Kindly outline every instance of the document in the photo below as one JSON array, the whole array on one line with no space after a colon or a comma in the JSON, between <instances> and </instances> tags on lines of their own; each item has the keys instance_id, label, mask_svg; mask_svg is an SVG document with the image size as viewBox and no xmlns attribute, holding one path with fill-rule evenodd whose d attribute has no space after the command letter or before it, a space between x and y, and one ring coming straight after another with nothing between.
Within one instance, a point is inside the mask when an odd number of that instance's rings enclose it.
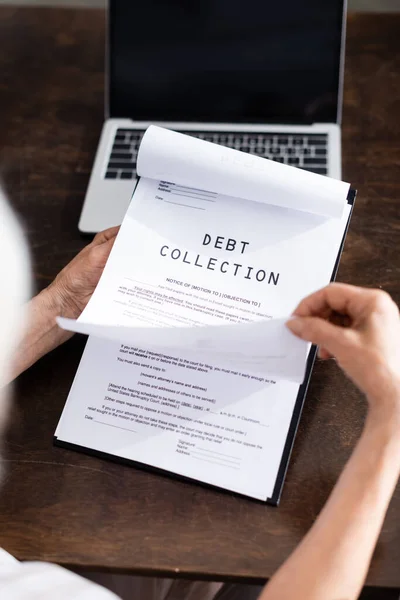
<instances>
[{"instance_id":1,"label":"document","mask_svg":"<svg viewBox=\"0 0 400 600\"><path fill-rule=\"evenodd\" d=\"M101 279L85 311L77 321L58 319L61 327L91 335L55 436L59 441L152 466L262 500L272 497L300 384L304 378L309 345L293 336L284 325L301 298L329 283L351 212L346 201L349 185L151 126L145 135L139 152L138 171L141 177Z\"/></svg>"},{"instance_id":2,"label":"document","mask_svg":"<svg viewBox=\"0 0 400 600\"><path fill-rule=\"evenodd\" d=\"M193 188L197 191L209 190L213 192L270 205L274 205L324 216L340 218L343 214L350 185L344 182L316 175L307 171L291 168L290 176L286 165L195 138L155 126L150 126L142 141L137 163L138 173L145 178L170 181Z\"/></svg>"},{"instance_id":3,"label":"document","mask_svg":"<svg viewBox=\"0 0 400 600\"><path fill-rule=\"evenodd\" d=\"M75 331L128 343L144 344L154 350L185 350L192 359L214 359L225 365L240 367L265 375L288 379L299 383L303 380L308 346L290 333L284 324L299 299L320 285L320 268L326 273L326 263L333 265L349 211L346 199L349 185L295 169L291 177L278 177L276 169L286 171L286 166L156 127L150 127L144 137L138 156L138 171L142 176L100 283L87 308L77 322L59 319L60 326ZM206 184L215 189L224 190L224 186L239 195L256 199L244 202L242 198L158 180L159 175L178 177L180 173L196 185ZM341 219L307 213L311 203L321 203L320 214L335 208ZM296 186L301 211L287 209L295 200L293 190ZM324 240L325 254L314 253L319 240ZM264 230L267 222L274 222L274 236ZM316 192L318 184L323 188L322 200ZM132 255L144 259L132 261ZM236 176L237 186L231 186Z\"/></svg>"}]
</instances>

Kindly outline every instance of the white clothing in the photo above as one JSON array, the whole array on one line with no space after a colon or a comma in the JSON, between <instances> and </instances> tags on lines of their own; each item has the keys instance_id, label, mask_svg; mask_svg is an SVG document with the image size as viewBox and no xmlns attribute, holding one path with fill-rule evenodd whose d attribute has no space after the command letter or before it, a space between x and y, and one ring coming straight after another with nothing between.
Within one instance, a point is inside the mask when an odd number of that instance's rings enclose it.
<instances>
[{"instance_id":1,"label":"white clothing","mask_svg":"<svg viewBox=\"0 0 400 600\"><path fill-rule=\"evenodd\" d=\"M56 565L39 562L20 563L4 550L0 549L0 598L6 600L117 600L117 596L100 586Z\"/></svg>"},{"instance_id":2,"label":"white clothing","mask_svg":"<svg viewBox=\"0 0 400 600\"><path fill-rule=\"evenodd\" d=\"M0 549L0 599L5 600L190 600L256 600L261 592L262 588L258 586L229 585L213 582L196 582L158 578L92 573L88 573L82 577L56 565L40 562L33 562L21 563L4 550ZM118 592L117 596L112 592Z\"/></svg>"}]
</instances>

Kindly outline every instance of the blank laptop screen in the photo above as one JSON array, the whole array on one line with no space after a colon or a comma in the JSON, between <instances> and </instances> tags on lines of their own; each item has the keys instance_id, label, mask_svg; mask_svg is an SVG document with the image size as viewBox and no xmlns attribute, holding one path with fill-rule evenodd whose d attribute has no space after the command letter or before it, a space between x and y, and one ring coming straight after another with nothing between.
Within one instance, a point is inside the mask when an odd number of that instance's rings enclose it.
<instances>
[{"instance_id":1,"label":"blank laptop screen","mask_svg":"<svg viewBox=\"0 0 400 600\"><path fill-rule=\"evenodd\" d=\"M111 117L131 118L135 120L156 120L250 123L300 123L337 122L343 11L343 2L335 0L121 0L110 0L109 49L110 87L109 108Z\"/></svg>"}]
</instances>

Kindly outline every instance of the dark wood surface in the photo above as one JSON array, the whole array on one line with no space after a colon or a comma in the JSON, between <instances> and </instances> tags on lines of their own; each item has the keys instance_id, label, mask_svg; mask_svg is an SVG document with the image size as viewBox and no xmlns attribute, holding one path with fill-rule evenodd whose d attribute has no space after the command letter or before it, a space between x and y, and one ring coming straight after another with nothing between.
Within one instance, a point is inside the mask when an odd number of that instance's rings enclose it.
<instances>
[{"instance_id":1,"label":"dark wood surface","mask_svg":"<svg viewBox=\"0 0 400 600\"><path fill-rule=\"evenodd\" d=\"M312 525L359 436L366 408L362 397L331 362L316 364L279 509L252 501L53 447L52 437L85 343L78 337L39 362L17 381L5 449L6 473L0 497L0 544L20 559L48 560L74 567L223 579L262 580L272 575ZM77 232L77 223L103 119L103 95L104 13L98 10L0 8L0 152L1 176L24 223L31 247L37 289L43 288L86 243ZM400 301L399 258L400 226L400 15L354 15L349 18L344 104L343 153L344 177L360 190L338 277L340 281L384 288ZM400 489L394 495L368 575L368 584L400 587Z\"/></svg>"}]
</instances>

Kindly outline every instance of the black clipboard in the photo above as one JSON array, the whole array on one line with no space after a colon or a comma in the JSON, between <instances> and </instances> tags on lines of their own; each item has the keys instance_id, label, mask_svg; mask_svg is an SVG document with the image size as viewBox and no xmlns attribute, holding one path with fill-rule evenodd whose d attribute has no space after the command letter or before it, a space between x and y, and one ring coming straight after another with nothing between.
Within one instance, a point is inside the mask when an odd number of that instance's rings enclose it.
<instances>
[{"instance_id":1,"label":"black clipboard","mask_svg":"<svg viewBox=\"0 0 400 600\"><path fill-rule=\"evenodd\" d=\"M310 380L316 356L317 350L317 346L312 346L307 362L305 379L299 390L287 436L277 477L273 493L271 497L266 500L266 502L275 506L279 505L283 487L299 423ZM353 212L357 191L351 187L347 197L347 201L351 208L347 223L331 277L331 282L335 281L338 269Z\"/></svg>"},{"instance_id":2,"label":"black clipboard","mask_svg":"<svg viewBox=\"0 0 400 600\"><path fill-rule=\"evenodd\" d=\"M185 476L180 475L166 470L133 460L120 457L84 446L78 445L61 440L54 436L53 441L55 446L80 452L85 454L150 472L186 482L190 482L224 493L243 497L250 501L278 506L280 501L283 487L293 447L308 388L316 356L317 347L312 345L307 362L305 378L299 389L287 435L281 460L272 496L264 501L241 494ZM347 201L351 208L347 223L331 277L331 282L335 280L353 212L357 191L351 187L347 197Z\"/></svg>"}]
</instances>

